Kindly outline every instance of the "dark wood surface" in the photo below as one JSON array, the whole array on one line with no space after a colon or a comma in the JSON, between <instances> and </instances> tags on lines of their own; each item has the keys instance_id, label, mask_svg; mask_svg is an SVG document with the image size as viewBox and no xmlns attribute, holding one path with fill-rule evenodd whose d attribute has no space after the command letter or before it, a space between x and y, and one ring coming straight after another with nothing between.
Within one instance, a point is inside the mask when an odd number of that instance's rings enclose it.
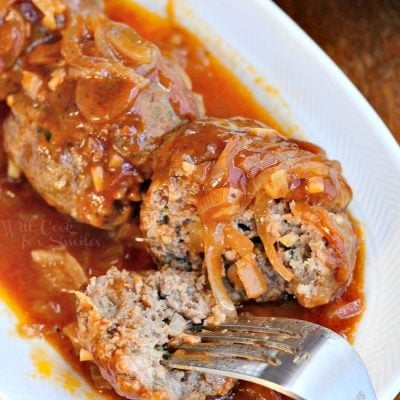
<instances>
[{"instance_id":1,"label":"dark wood surface","mask_svg":"<svg viewBox=\"0 0 400 400\"><path fill-rule=\"evenodd\" d=\"M369 101L387 125L396 138L400 143L400 0L276 0L277 4L299 24L325 51L339 66L355 84Z\"/></svg>"},{"instance_id":2,"label":"dark wood surface","mask_svg":"<svg viewBox=\"0 0 400 400\"><path fill-rule=\"evenodd\" d=\"M369 101L387 125L399 143L400 141L400 0L275 0L277 4L309 34L342 69ZM400 400L399 394L395 400Z\"/></svg>"}]
</instances>

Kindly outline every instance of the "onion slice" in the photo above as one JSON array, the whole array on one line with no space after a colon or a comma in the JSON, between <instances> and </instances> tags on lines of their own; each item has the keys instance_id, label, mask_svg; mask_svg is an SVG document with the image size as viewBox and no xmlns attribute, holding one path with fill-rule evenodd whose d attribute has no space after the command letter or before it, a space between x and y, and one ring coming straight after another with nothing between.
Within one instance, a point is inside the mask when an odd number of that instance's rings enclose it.
<instances>
[{"instance_id":1,"label":"onion slice","mask_svg":"<svg viewBox=\"0 0 400 400\"><path fill-rule=\"evenodd\" d=\"M224 221L229 220L240 211L240 204L243 194L241 190L230 187L223 187L212 190L200 199L198 203L198 210L201 218L204 224L207 224L209 220L220 221Z\"/></svg>"},{"instance_id":2,"label":"onion slice","mask_svg":"<svg viewBox=\"0 0 400 400\"><path fill-rule=\"evenodd\" d=\"M85 118L92 122L103 121L111 121L131 108L135 99L138 94L138 88L131 80L117 77L107 78L91 78L87 79L83 78L79 79L76 89L76 103L80 111Z\"/></svg>"},{"instance_id":3,"label":"onion slice","mask_svg":"<svg viewBox=\"0 0 400 400\"><path fill-rule=\"evenodd\" d=\"M206 230L205 241L205 260L204 260L208 276L208 278L213 294L217 303L220 307L222 311L226 314L228 319L234 319L237 315L234 304L228 293L223 281L225 275L225 271L222 264L222 253L221 249L223 244L220 236L223 225L218 223L217 225Z\"/></svg>"},{"instance_id":4,"label":"onion slice","mask_svg":"<svg viewBox=\"0 0 400 400\"><path fill-rule=\"evenodd\" d=\"M257 298L266 292L268 288L265 277L256 263L254 252L253 254L254 245L251 240L241 233L230 224L227 224L224 229L224 240L225 246L234 250L241 256L240 260L236 262L236 266L237 274L246 292L247 298Z\"/></svg>"}]
</instances>

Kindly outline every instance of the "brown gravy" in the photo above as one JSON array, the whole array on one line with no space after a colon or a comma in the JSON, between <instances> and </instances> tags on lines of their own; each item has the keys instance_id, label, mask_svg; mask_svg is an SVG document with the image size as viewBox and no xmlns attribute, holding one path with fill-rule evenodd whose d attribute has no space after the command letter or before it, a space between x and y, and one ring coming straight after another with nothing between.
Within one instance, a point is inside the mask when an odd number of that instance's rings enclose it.
<instances>
[{"instance_id":1,"label":"brown gravy","mask_svg":"<svg viewBox=\"0 0 400 400\"><path fill-rule=\"evenodd\" d=\"M112 265L135 270L151 268L154 264L144 250L114 243L108 233L76 222L47 205L24 180L18 183L9 182L6 175L6 160L3 150L0 150L0 283L13 307L19 314L21 322L20 330L22 334L32 330L43 336L57 348L74 369L90 380L90 373L85 363L80 363L70 341L62 332L62 328L75 320L75 303L72 295L52 290L32 266L31 250L63 245L75 256L90 276L101 275ZM276 127L276 123L255 101L249 91L203 47L197 39L168 20L161 19L139 7L128 5L122 1L116 0L108 4L108 13L113 18L128 23L146 38L154 42L184 65L193 82L194 90L203 95L209 116L228 117L239 115L260 120ZM352 340L364 306L363 285L363 249L359 255L353 282L341 298L326 306L306 310L293 301L283 301L278 304L255 304L246 306L245 310L250 310L258 315L285 316L310 320L328 327ZM268 390L249 383L240 383L230 398L236 400L277 400L283 397ZM3 118L7 111L5 105L0 105L0 112ZM119 397L108 391L107 396Z\"/></svg>"}]
</instances>

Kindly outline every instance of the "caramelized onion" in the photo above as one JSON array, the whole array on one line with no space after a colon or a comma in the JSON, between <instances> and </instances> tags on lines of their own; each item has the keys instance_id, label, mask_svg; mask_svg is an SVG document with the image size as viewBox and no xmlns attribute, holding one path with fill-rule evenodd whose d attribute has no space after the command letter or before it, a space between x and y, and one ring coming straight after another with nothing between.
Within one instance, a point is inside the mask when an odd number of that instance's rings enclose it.
<instances>
[{"instance_id":1,"label":"caramelized onion","mask_svg":"<svg viewBox=\"0 0 400 400\"><path fill-rule=\"evenodd\" d=\"M223 244L221 236L222 234L223 225L219 224L207 229L205 236L205 264L211 288L216 301L219 306L229 319L234 319L236 316L236 310L232 300L228 293L223 281L225 275L225 271L222 262L222 253L221 249Z\"/></svg>"},{"instance_id":2,"label":"caramelized onion","mask_svg":"<svg viewBox=\"0 0 400 400\"><path fill-rule=\"evenodd\" d=\"M254 246L253 242L241 233L230 224L227 224L224 229L224 240L226 247L230 248L236 251L241 257L245 257L249 254L252 254Z\"/></svg>"},{"instance_id":3,"label":"caramelized onion","mask_svg":"<svg viewBox=\"0 0 400 400\"><path fill-rule=\"evenodd\" d=\"M212 190L204 196L199 199L198 208L199 213L202 220L206 225L211 218L215 221L222 221L230 219L240 211L240 204L243 194L241 190L230 187L225 187Z\"/></svg>"},{"instance_id":4,"label":"caramelized onion","mask_svg":"<svg viewBox=\"0 0 400 400\"><path fill-rule=\"evenodd\" d=\"M16 0L1 0L0 3L0 19L3 19L7 13L9 8Z\"/></svg>"},{"instance_id":5,"label":"caramelized onion","mask_svg":"<svg viewBox=\"0 0 400 400\"><path fill-rule=\"evenodd\" d=\"M316 176L324 177L329 176L330 172L330 168L327 164L323 162L313 161L308 161L306 162L296 163L296 165L289 169L289 173L292 179L305 179Z\"/></svg>"},{"instance_id":6,"label":"caramelized onion","mask_svg":"<svg viewBox=\"0 0 400 400\"><path fill-rule=\"evenodd\" d=\"M306 187L307 193L311 194L315 194L324 192L325 186L325 185L323 177L319 176L314 176L307 179Z\"/></svg>"},{"instance_id":7,"label":"caramelized onion","mask_svg":"<svg viewBox=\"0 0 400 400\"><path fill-rule=\"evenodd\" d=\"M244 178L244 174L242 170L235 165L235 158L242 149L242 141L240 137L234 137L228 141L224 149L216 162L212 168L208 180L210 187L216 187L228 183L234 186L239 186L240 181Z\"/></svg>"},{"instance_id":8,"label":"caramelized onion","mask_svg":"<svg viewBox=\"0 0 400 400\"><path fill-rule=\"evenodd\" d=\"M21 15L14 10L10 10L5 20L0 25L0 72L11 67L15 62L17 58L22 52L25 47L25 45L28 33L25 23Z\"/></svg>"},{"instance_id":9,"label":"caramelized onion","mask_svg":"<svg viewBox=\"0 0 400 400\"><path fill-rule=\"evenodd\" d=\"M202 252L204 248L204 227L202 223L200 222L192 222L190 225L189 235L190 239L190 250L196 253Z\"/></svg>"},{"instance_id":10,"label":"caramelized onion","mask_svg":"<svg viewBox=\"0 0 400 400\"><path fill-rule=\"evenodd\" d=\"M265 189L271 199L285 198L289 191L290 183L296 180L313 178L316 177L325 177L329 176L331 172L328 166L322 162L310 160L310 156L304 156L294 160L290 159L274 166L266 169L261 172L248 182L247 189L247 198L252 199L261 189Z\"/></svg>"},{"instance_id":11,"label":"caramelized onion","mask_svg":"<svg viewBox=\"0 0 400 400\"><path fill-rule=\"evenodd\" d=\"M22 87L27 95L33 100L36 100L43 96L40 96L40 92L43 87L43 81L37 74L29 72L30 71L23 71L22 74L22 79L21 83Z\"/></svg>"},{"instance_id":12,"label":"caramelized onion","mask_svg":"<svg viewBox=\"0 0 400 400\"><path fill-rule=\"evenodd\" d=\"M137 90L141 89L147 84L147 80L135 72L131 67L125 66L122 62L100 56L86 54L83 48L87 41L87 37L91 35L90 31L87 25L87 21L81 17L77 16L63 32L63 38L61 48L62 53L67 63L73 67L70 71L70 75L74 77L80 77L88 79L93 78L117 77L131 80L136 86ZM92 24L102 24L106 23L104 17L94 15L91 20Z\"/></svg>"},{"instance_id":13,"label":"caramelized onion","mask_svg":"<svg viewBox=\"0 0 400 400\"><path fill-rule=\"evenodd\" d=\"M7 176L12 179L17 180L19 179L21 175L21 171L20 169L14 161L10 158L8 158L7 171Z\"/></svg>"},{"instance_id":14,"label":"caramelized onion","mask_svg":"<svg viewBox=\"0 0 400 400\"><path fill-rule=\"evenodd\" d=\"M56 19L57 15L64 13L66 9L66 5L64 1L56 0L32 0L33 4L44 14L43 24L48 30L53 30L57 28Z\"/></svg>"},{"instance_id":15,"label":"caramelized onion","mask_svg":"<svg viewBox=\"0 0 400 400\"><path fill-rule=\"evenodd\" d=\"M120 23L112 22L105 18L101 18L99 22L96 22L96 26L94 32L94 40L97 48L103 57L120 62L125 61L132 62L137 66L147 65L146 72L141 67L141 73L148 72L149 69L154 68L155 64L160 59L157 49L151 43L146 41L130 27Z\"/></svg>"},{"instance_id":16,"label":"caramelized onion","mask_svg":"<svg viewBox=\"0 0 400 400\"><path fill-rule=\"evenodd\" d=\"M50 249L39 249L31 251L31 256L37 271L42 275L52 289L63 290L77 290L79 289L88 282L88 278L84 270L75 258L63 247L55 247Z\"/></svg>"},{"instance_id":17,"label":"caramelized onion","mask_svg":"<svg viewBox=\"0 0 400 400\"><path fill-rule=\"evenodd\" d=\"M114 119L131 108L134 100L138 93L138 87L131 81L127 79L114 77L110 78L97 78L79 79L76 89L76 103L80 111L85 118L92 122L105 121L110 121Z\"/></svg>"},{"instance_id":18,"label":"caramelized onion","mask_svg":"<svg viewBox=\"0 0 400 400\"><path fill-rule=\"evenodd\" d=\"M54 64L59 60L61 56L60 51L61 45L60 41L54 43L48 44L42 44L35 47L30 51L27 57L27 63L34 65L49 65Z\"/></svg>"}]
</instances>

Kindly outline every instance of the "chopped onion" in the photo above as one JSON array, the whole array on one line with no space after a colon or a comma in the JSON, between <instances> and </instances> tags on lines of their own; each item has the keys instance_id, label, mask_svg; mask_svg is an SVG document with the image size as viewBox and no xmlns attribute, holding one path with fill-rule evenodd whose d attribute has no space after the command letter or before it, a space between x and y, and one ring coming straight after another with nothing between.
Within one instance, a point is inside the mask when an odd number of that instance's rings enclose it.
<instances>
[{"instance_id":1,"label":"chopped onion","mask_svg":"<svg viewBox=\"0 0 400 400\"><path fill-rule=\"evenodd\" d=\"M19 179L21 175L21 171L20 169L11 158L8 158L7 172L7 176L12 179L17 180Z\"/></svg>"},{"instance_id":2,"label":"chopped onion","mask_svg":"<svg viewBox=\"0 0 400 400\"><path fill-rule=\"evenodd\" d=\"M192 175L196 168L196 165L192 163L186 162L188 161L183 161L182 164L182 168L184 172L188 175Z\"/></svg>"},{"instance_id":3,"label":"chopped onion","mask_svg":"<svg viewBox=\"0 0 400 400\"><path fill-rule=\"evenodd\" d=\"M271 173L270 177L270 183L268 182L263 186L269 196L271 199L284 198L287 194L289 189L287 173L284 169L279 169Z\"/></svg>"},{"instance_id":4,"label":"chopped onion","mask_svg":"<svg viewBox=\"0 0 400 400\"><path fill-rule=\"evenodd\" d=\"M44 14L43 24L48 30L53 30L57 28L56 20L56 16L61 14L65 12L66 6L63 1L55 0L32 0L33 4Z\"/></svg>"},{"instance_id":5,"label":"chopped onion","mask_svg":"<svg viewBox=\"0 0 400 400\"><path fill-rule=\"evenodd\" d=\"M51 78L49 82L48 81L48 86L50 90L55 91L64 81L66 77L66 72L65 68L56 68L51 74Z\"/></svg>"},{"instance_id":6,"label":"chopped onion","mask_svg":"<svg viewBox=\"0 0 400 400\"><path fill-rule=\"evenodd\" d=\"M90 361L94 360L93 359L93 357L91 353L86 350L82 348L81 347L79 354L79 358L81 362Z\"/></svg>"},{"instance_id":7,"label":"chopped onion","mask_svg":"<svg viewBox=\"0 0 400 400\"><path fill-rule=\"evenodd\" d=\"M266 292L268 288L267 283L265 277L262 273L256 262L254 254L248 254L236 262L237 272L239 278L242 283L245 290L246 294L249 299L253 299L258 297L262 295Z\"/></svg>"},{"instance_id":8,"label":"chopped onion","mask_svg":"<svg viewBox=\"0 0 400 400\"><path fill-rule=\"evenodd\" d=\"M299 239L300 238L299 235L292 231L285 235L279 238L279 242L285 246L286 247L292 247Z\"/></svg>"},{"instance_id":9,"label":"chopped onion","mask_svg":"<svg viewBox=\"0 0 400 400\"><path fill-rule=\"evenodd\" d=\"M124 160L119 154L115 153L113 153L109 160L108 164L109 168L115 169L121 167L124 161Z\"/></svg>"},{"instance_id":10,"label":"chopped onion","mask_svg":"<svg viewBox=\"0 0 400 400\"><path fill-rule=\"evenodd\" d=\"M55 247L49 250L45 249L32 250L31 255L37 269L52 288L59 290L76 290L80 288L88 282L88 277L76 259L63 247Z\"/></svg>"},{"instance_id":11,"label":"chopped onion","mask_svg":"<svg viewBox=\"0 0 400 400\"><path fill-rule=\"evenodd\" d=\"M96 191L98 192L102 192L105 188L104 175L104 171L102 167L98 165L96 166L92 166L91 169L91 174L94 186Z\"/></svg>"},{"instance_id":12,"label":"chopped onion","mask_svg":"<svg viewBox=\"0 0 400 400\"><path fill-rule=\"evenodd\" d=\"M324 178L320 176L313 176L315 177L311 177L306 180L306 187L307 193L312 194L316 194L324 192L325 185L324 182Z\"/></svg>"},{"instance_id":13,"label":"chopped onion","mask_svg":"<svg viewBox=\"0 0 400 400\"><path fill-rule=\"evenodd\" d=\"M40 92L43 86L43 82L41 78L36 74L28 71L23 71L22 74L22 82L21 80L22 87L27 95L33 100L38 100Z\"/></svg>"},{"instance_id":14,"label":"chopped onion","mask_svg":"<svg viewBox=\"0 0 400 400\"><path fill-rule=\"evenodd\" d=\"M168 327L168 331L169 335L173 336L177 336L185 331L187 326L187 322L180 314L176 313L175 313L171 319L171 320Z\"/></svg>"}]
</instances>

